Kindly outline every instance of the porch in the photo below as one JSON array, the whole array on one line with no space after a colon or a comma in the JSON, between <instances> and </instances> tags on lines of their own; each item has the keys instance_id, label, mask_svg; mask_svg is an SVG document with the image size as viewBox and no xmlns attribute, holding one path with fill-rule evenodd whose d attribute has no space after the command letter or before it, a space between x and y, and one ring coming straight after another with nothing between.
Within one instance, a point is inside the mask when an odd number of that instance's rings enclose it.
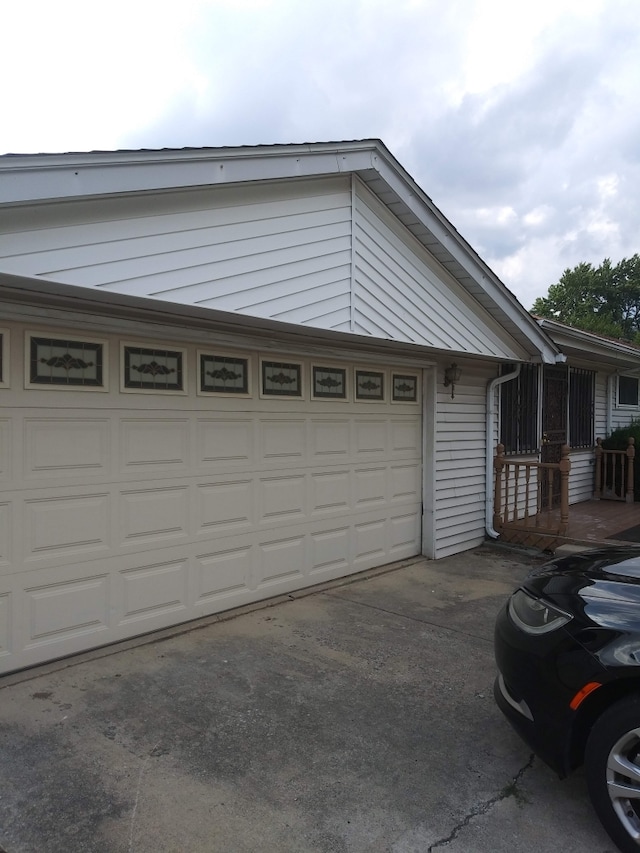
<instances>
[{"instance_id":1,"label":"porch","mask_svg":"<svg viewBox=\"0 0 640 853\"><path fill-rule=\"evenodd\" d=\"M640 503L627 503L604 500L590 500L570 505L567 528L563 534L547 532L560 527L560 509L541 513L540 522L544 525L545 533L535 529L524 531L507 523L502 525L501 536L503 540L551 551L562 545L569 544L580 545L595 548L607 545L622 545L637 544L640 548Z\"/></svg>"},{"instance_id":2,"label":"porch","mask_svg":"<svg viewBox=\"0 0 640 853\"><path fill-rule=\"evenodd\" d=\"M631 437L626 451L604 451L599 440L596 450L595 496L604 495L613 499L592 499L569 505L569 479L571 467L568 447L562 447L562 457L559 463L524 462L505 458L503 446L499 444L494 462L495 477L494 525L502 540L550 551L567 544L595 547L609 545L640 544L640 503L634 503L633 482L634 442Z\"/></svg>"}]
</instances>

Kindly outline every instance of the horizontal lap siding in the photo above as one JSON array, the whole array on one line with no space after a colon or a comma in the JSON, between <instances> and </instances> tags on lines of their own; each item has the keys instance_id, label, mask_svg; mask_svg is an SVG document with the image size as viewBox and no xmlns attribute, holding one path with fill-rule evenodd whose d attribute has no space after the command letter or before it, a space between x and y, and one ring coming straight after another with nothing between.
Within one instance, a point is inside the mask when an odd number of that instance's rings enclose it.
<instances>
[{"instance_id":1,"label":"horizontal lap siding","mask_svg":"<svg viewBox=\"0 0 640 853\"><path fill-rule=\"evenodd\" d=\"M483 367L460 361L462 375L452 400L450 390L443 387L444 368L451 362L437 366L437 406L438 412L435 442L435 497L436 557L443 557L475 546L483 542L485 537L485 521L486 449L485 436L486 414L486 385L495 375L495 368L488 366Z\"/></svg>"},{"instance_id":2,"label":"horizontal lap siding","mask_svg":"<svg viewBox=\"0 0 640 853\"><path fill-rule=\"evenodd\" d=\"M594 490L594 452L591 448L583 451L574 451L571 455L571 469L569 481L569 503L571 504L592 499Z\"/></svg>"},{"instance_id":3,"label":"horizontal lap siding","mask_svg":"<svg viewBox=\"0 0 640 853\"><path fill-rule=\"evenodd\" d=\"M254 187L220 188L149 196L144 200L111 199L43 206L34 219L16 212L0 214L0 257L5 272L42 277L66 283L189 304L332 329L342 329L350 322L351 248L351 196L349 179L329 179Z\"/></svg>"}]
</instances>

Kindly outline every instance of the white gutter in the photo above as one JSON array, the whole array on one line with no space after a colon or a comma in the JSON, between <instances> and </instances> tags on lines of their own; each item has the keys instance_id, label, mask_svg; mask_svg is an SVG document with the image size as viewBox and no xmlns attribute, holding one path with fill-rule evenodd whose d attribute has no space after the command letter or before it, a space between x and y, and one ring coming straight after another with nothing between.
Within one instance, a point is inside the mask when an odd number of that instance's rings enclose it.
<instances>
[{"instance_id":1,"label":"white gutter","mask_svg":"<svg viewBox=\"0 0 640 853\"><path fill-rule=\"evenodd\" d=\"M493 379L487 384L486 409L486 473L485 496L485 529L488 536L493 539L497 539L500 534L493 528L493 440L494 416L493 395L497 387L518 377L521 371L522 364L519 363L513 372Z\"/></svg>"}]
</instances>

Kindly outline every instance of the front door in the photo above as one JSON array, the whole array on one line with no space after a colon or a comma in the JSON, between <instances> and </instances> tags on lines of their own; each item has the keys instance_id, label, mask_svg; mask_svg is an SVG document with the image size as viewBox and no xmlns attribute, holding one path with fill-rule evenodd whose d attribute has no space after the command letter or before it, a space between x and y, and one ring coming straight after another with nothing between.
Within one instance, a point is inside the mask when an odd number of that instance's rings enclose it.
<instances>
[{"instance_id":1,"label":"front door","mask_svg":"<svg viewBox=\"0 0 640 853\"><path fill-rule=\"evenodd\" d=\"M567 443L568 378L568 368L564 365L544 366L543 383L542 426L541 461L545 463L558 463L561 459L562 446ZM549 509L559 506L560 494L560 480L559 471L555 471L552 484L543 477L542 500L543 508Z\"/></svg>"}]
</instances>

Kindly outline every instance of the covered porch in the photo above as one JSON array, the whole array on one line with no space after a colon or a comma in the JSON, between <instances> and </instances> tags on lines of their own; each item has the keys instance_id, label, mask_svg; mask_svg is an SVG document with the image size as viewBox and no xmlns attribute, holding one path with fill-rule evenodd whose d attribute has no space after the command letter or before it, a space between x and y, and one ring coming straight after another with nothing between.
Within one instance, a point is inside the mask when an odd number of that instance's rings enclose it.
<instances>
[{"instance_id":1,"label":"covered porch","mask_svg":"<svg viewBox=\"0 0 640 853\"><path fill-rule=\"evenodd\" d=\"M568 447L563 447L562 459L557 463L524 462L505 458L503 445L499 445L495 459L494 527L502 540L544 550L553 551L562 545L572 544L596 548L606 545L640 544L640 502L634 502L633 478L635 447L631 437L626 451L603 451L600 441L596 449L594 499L569 504L569 481L571 466Z\"/></svg>"}]
</instances>

